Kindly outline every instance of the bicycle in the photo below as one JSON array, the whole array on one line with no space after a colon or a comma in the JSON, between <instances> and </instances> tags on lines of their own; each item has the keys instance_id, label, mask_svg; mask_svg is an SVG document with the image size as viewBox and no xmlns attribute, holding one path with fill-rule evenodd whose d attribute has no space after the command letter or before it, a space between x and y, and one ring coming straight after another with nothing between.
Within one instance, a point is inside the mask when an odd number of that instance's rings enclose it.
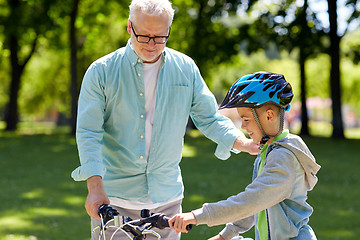
<instances>
[{"instance_id":1,"label":"bicycle","mask_svg":"<svg viewBox=\"0 0 360 240\"><path fill-rule=\"evenodd\" d=\"M169 227L168 219L171 219L161 213L157 213L150 215L150 211L144 208L141 212L141 218L133 221L130 217L124 216L119 216L118 210L113 209L110 205L104 204L99 207L98 212L101 219L101 225L93 229L93 232L100 228L99 240L106 239L106 230L111 228L115 230L114 231L109 240L113 240L117 232L122 231L129 239L134 240L142 240L146 238L146 235L150 234L158 238L158 240L162 238L156 231L150 229L154 227L159 229L163 229ZM186 230L190 230L193 226L188 225Z\"/></svg>"}]
</instances>

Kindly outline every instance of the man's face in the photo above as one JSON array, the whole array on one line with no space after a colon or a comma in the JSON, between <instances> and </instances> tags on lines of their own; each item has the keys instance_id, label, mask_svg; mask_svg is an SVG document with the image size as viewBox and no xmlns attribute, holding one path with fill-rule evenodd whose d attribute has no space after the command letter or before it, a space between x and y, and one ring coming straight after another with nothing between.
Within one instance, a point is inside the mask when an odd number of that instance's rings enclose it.
<instances>
[{"instance_id":1,"label":"man's face","mask_svg":"<svg viewBox=\"0 0 360 240\"><path fill-rule=\"evenodd\" d=\"M131 35L131 43L132 47L138 56L142 59L144 63L152 63L158 60L160 56L166 45L166 43L162 44L155 44L154 39L152 39L147 43L139 43L136 39L134 32L135 31L136 35L143 35L151 37L160 36L167 36L169 33L169 20L168 16L164 14L159 16L150 16L140 12L136 18L136 22L133 22L131 28L131 23L129 19L128 26L128 31Z\"/></svg>"}]
</instances>

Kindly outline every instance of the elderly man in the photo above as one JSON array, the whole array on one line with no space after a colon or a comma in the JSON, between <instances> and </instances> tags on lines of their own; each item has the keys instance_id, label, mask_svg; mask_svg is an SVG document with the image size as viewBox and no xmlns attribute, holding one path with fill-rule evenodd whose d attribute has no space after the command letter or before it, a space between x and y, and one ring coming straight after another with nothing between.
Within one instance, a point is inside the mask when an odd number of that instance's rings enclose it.
<instances>
[{"instance_id":1,"label":"elderly man","mask_svg":"<svg viewBox=\"0 0 360 240\"><path fill-rule=\"evenodd\" d=\"M126 46L95 61L89 68L84 76L79 100L77 134L77 141L81 165L73 171L72 176L76 181L87 181L88 193L85 207L92 220L92 229L100 224L97 212L100 205L109 203L119 211L121 215L139 218L141 209L150 209L150 213L161 212L171 217L180 212L183 195L183 183L179 166L187 122L190 115L198 129L209 138L218 144L215 154L218 158L225 159L229 157L232 149L254 153L258 151L256 145L233 126L232 122L219 114L215 99L203 80L197 67L191 58L174 50L166 48L174 13L171 3L167 0L133 0L130 6L130 12L127 30L131 36ZM170 229L159 231L163 239L180 240L180 235ZM96 230L92 235L93 239L99 239ZM127 239L125 235L116 239Z\"/></svg>"}]
</instances>

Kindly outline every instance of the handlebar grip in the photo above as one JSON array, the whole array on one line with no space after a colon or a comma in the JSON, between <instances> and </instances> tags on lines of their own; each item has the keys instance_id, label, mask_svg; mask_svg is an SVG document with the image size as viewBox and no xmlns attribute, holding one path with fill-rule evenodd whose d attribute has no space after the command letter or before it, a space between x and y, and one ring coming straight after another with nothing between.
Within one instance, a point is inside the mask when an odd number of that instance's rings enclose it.
<instances>
[{"instance_id":1,"label":"handlebar grip","mask_svg":"<svg viewBox=\"0 0 360 240\"><path fill-rule=\"evenodd\" d=\"M191 230L193 225L191 224L190 224L186 226L186 230L190 231Z\"/></svg>"},{"instance_id":2,"label":"handlebar grip","mask_svg":"<svg viewBox=\"0 0 360 240\"><path fill-rule=\"evenodd\" d=\"M101 216L102 216L104 225L109 221L115 217L113 216L118 216L119 213L109 205L107 204L102 204L98 209L98 215Z\"/></svg>"},{"instance_id":3,"label":"handlebar grip","mask_svg":"<svg viewBox=\"0 0 360 240\"><path fill-rule=\"evenodd\" d=\"M164 222L160 225L163 225L165 227L170 227L169 224L169 222L167 222L171 219L169 218L165 216L164 216L161 221L162 221ZM186 230L189 231L192 229L192 224L190 224L186 226Z\"/></svg>"}]
</instances>

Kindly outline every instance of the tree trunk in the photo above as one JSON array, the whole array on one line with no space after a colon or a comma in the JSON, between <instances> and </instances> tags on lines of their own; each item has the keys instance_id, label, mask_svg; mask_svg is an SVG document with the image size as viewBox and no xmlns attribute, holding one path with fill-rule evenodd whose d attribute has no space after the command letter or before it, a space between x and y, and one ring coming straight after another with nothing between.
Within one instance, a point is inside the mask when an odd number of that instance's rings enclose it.
<instances>
[{"instance_id":1,"label":"tree trunk","mask_svg":"<svg viewBox=\"0 0 360 240\"><path fill-rule=\"evenodd\" d=\"M10 92L9 95L10 97L9 102L6 107L5 113L6 131L15 131L17 128L17 124L19 119L18 114L18 95L21 85L21 77L23 73L25 67L34 53L37 45L38 34L37 33L31 45L31 49L28 55L24 58L23 63L20 63L19 56L20 49L18 31L11 29L5 34L6 38L6 41L9 42L10 50L11 76ZM9 2L10 10L10 14L9 19L15 19L19 16L20 2L19 0L13 0Z\"/></svg>"},{"instance_id":2,"label":"tree trunk","mask_svg":"<svg viewBox=\"0 0 360 240\"><path fill-rule=\"evenodd\" d=\"M11 76L10 95L9 93L10 98L6 108L5 115L6 128L4 129L7 131L15 131L17 127L18 119L18 95L20 87L21 80L21 76L23 71L23 67L18 62L18 47L19 49L18 41L15 36L11 36L9 40L10 40L10 53L11 71Z\"/></svg>"},{"instance_id":3,"label":"tree trunk","mask_svg":"<svg viewBox=\"0 0 360 240\"><path fill-rule=\"evenodd\" d=\"M299 59L300 71L301 93L301 130L300 134L305 136L309 136L308 119L308 115L306 103L306 82L305 63L305 55L301 47L300 50L300 55Z\"/></svg>"},{"instance_id":4,"label":"tree trunk","mask_svg":"<svg viewBox=\"0 0 360 240\"><path fill-rule=\"evenodd\" d=\"M300 47L299 59L300 71L301 94L301 130L300 134L305 136L309 136L308 117L307 107L306 102L306 76L305 65L306 59L308 55L306 51L304 50L309 48L308 43L307 45L308 41L306 41L304 47ZM301 35L309 36L310 33L308 25L307 26L306 14L308 7L308 2L309 1L305 0L304 3L302 11L299 17L301 17L300 21L301 25Z\"/></svg>"},{"instance_id":5,"label":"tree trunk","mask_svg":"<svg viewBox=\"0 0 360 240\"><path fill-rule=\"evenodd\" d=\"M328 5L330 28L330 54L331 60L330 81L331 87L332 109L332 122L333 128L332 137L337 138L344 138L344 132L342 119L341 102L341 95L340 72L340 43L341 37L338 36L337 31L337 7L336 0L328 0Z\"/></svg>"}]
</instances>

